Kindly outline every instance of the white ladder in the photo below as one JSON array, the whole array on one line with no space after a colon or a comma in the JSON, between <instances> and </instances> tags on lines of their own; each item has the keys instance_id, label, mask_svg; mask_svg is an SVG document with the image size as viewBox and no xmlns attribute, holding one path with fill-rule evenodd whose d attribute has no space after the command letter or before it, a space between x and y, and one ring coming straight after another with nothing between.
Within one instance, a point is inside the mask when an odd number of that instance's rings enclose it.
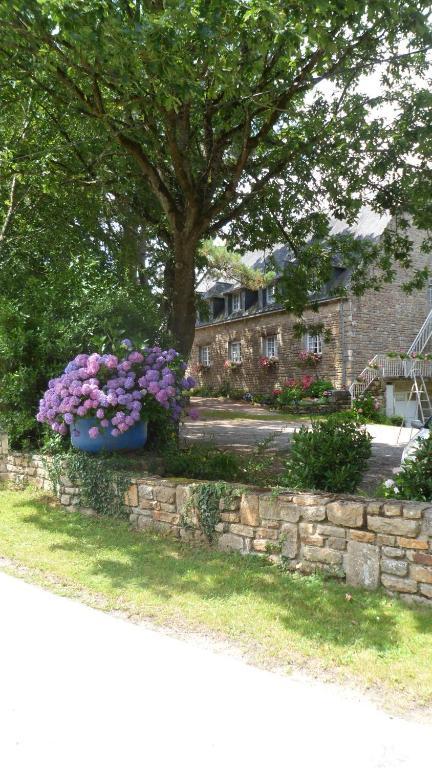
<instances>
[{"instance_id":1,"label":"white ladder","mask_svg":"<svg viewBox=\"0 0 432 768\"><path fill-rule=\"evenodd\" d=\"M417 402L419 416L423 424L432 414L432 404L423 376L415 372L413 374L413 382L408 400L411 401L415 398Z\"/></svg>"}]
</instances>

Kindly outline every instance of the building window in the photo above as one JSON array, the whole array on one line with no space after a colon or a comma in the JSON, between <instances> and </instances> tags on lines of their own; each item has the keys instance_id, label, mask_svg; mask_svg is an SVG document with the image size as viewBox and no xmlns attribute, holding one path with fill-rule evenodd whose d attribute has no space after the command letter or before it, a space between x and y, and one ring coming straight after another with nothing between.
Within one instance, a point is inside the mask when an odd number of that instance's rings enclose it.
<instances>
[{"instance_id":1,"label":"building window","mask_svg":"<svg viewBox=\"0 0 432 768\"><path fill-rule=\"evenodd\" d=\"M273 357L278 357L278 344L276 335L275 335L265 337L264 342L264 353L268 358Z\"/></svg>"},{"instance_id":2,"label":"building window","mask_svg":"<svg viewBox=\"0 0 432 768\"><path fill-rule=\"evenodd\" d=\"M275 294L275 285L271 285L266 287L266 298L267 304L271 304L275 303L276 299Z\"/></svg>"},{"instance_id":3,"label":"building window","mask_svg":"<svg viewBox=\"0 0 432 768\"><path fill-rule=\"evenodd\" d=\"M232 295L232 312L235 312L240 311L241 308L240 293L235 293L233 294Z\"/></svg>"},{"instance_id":4,"label":"building window","mask_svg":"<svg viewBox=\"0 0 432 768\"><path fill-rule=\"evenodd\" d=\"M209 366L210 364L210 347L208 346L200 346L199 349L199 363L205 366Z\"/></svg>"},{"instance_id":5,"label":"building window","mask_svg":"<svg viewBox=\"0 0 432 768\"><path fill-rule=\"evenodd\" d=\"M429 280L428 291L428 298L430 306L432 306L432 279Z\"/></svg>"},{"instance_id":6,"label":"building window","mask_svg":"<svg viewBox=\"0 0 432 768\"><path fill-rule=\"evenodd\" d=\"M323 342L323 338L321 334L317 335L306 334L306 351L311 353L318 354L322 354Z\"/></svg>"},{"instance_id":7,"label":"building window","mask_svg":"<svg viewBox=\"0 0 432 768\"><path fill-rule=\"evenodd\" d=\"M231 342L229 345L229 359L233 362L241 362L241 342Z\"/></svg>"}]
</instances>

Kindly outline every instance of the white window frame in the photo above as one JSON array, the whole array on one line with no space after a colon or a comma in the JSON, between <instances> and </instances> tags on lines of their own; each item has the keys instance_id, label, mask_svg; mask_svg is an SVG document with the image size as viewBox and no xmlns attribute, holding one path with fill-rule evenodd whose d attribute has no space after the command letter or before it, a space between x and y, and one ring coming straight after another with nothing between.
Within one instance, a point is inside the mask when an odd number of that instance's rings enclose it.
<instances>
[{"instance_id":1,"label":"white window frame","mask_svg":"<svg viewBox=\"0 0 432 768\"><path fill-rule=\"evenodd\" d=\"M199 347L199 363L203 365L208 366L210 365L210 346L208 345L204 345Z\"/></svg>"},{"instance_id":2,"label":"white window frame","mask_svg":"<svg viewBox=\"0 0 432 768\"><path fill-rule=\"evenodd\" d=\"M236 312L241 310L241 299L240 292L236 293L232 293L232 312Z\"/></svg>"},{"instance_id":3,"label":"white window frame","mask_svg":"<svg viewBox=\"0 0 432 768\"><path fill-rule=\"evenodd\" d=\"M267 304L273 304L276 302L275 291L275 286L274 284L266 287L266 298Z\"/></svg>"},{"instance_id":4,"label":"white window frame","mask_svg":"<svg viewBox=\"0 0 432 768\"><path fill-rule=\"evenodd\" d=\"M242 358L241 357L241 342L234 341L236 342L230 342L229 345L229 357L230 361L235 362L241 362Z\"/></svg>"},{"instance_id":5,"label":"white window frame","mask_svg":"<svg viewBox=\"0 0 432 768\"><path fill-rule=\"evenodd\" d=\"M272 334L264 338L264 353L266 357L278 357L278 338L276 334Z\"/></svg>"},{"instance_id":6,"label":"white window frame","mask_svg":"<svg viewBox=\"0 0 432 768\"><path fill-rule=\"evenodd\" d=\"M323 338L322 334L312 334L306 333L306 341L305 345L306 347L306 351L313 354L322 354L323 346Z\"/></svg>"}]
</instances>

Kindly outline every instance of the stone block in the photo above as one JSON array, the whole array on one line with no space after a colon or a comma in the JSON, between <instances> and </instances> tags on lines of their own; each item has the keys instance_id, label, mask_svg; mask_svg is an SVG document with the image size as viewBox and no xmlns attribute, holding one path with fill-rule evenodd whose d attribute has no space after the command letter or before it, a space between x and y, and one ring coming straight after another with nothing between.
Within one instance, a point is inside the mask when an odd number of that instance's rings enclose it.
<instances>
[{"instance_id":1,"label":"stone block","mask_svg":"<svg viewBox=\"0 0 432 768\"><path fill-rule=\"evenodd\" d=\"M426 597L430 599L432 599L432 585L430 584L424 584L420 583L419 586L420 592Z\"/></svg>"},{"instance_id":2,"label":"stone block","mask_svg":"<svg viewBox=\"0 0 432 768\"><path fill-rule=\"evenodd\" d=\"M259 503L259 498L257 494L242 494L240 504L240 520L242 524L250 526L257 526L260 524Z\"/></svg>"},{"instance_id":3,"label":"stone block","mask_svg":"<svg viewBox=\"0 0 432 768\"><path fill-rule=\"evenodd\" d=\"M375 516L368 516L367 520L368 528L372 531L384 534L392 534L407 537L415 537L419 531L419 522L415 520L409 520L401 518L386 518Z\"/></svg>"},{"instance_id":4,"label":"stone block","mask_svg":"<svg viewBox=\"0 0 432 768\"><path fill-rule=\"evenodd\" d=\"M301 512L301 516L302 520L306 521L310 521L319 522L326 519L326 506L305 506Z\"/></svg>"},{"instance_id":5,"label":"stone block","mask_svg":"<svg viewBox=\"0 0 432 768\"><path fill-rule=\"evenodd\" d=\"M343 557L341 553L326 547L316 547L307 545L303 547L303 555L305 559L314 562L323 563L336 566L342 564Z\"/></svg>"},{"instance_id":6,"label":"stone block","mask_svg":"<svg viewBox=\"0 0 432 768\"><path fill-rule=\"evenodd\" d=\"M307 536L301 538L302 543L308 545L321 547L324 546L325 541L324 537L321 536L317 534L313 535Z\"/></svg>"},{"instance_id":7,"label":"stone block","mask_svg":"<svg viewBox=\"0 0 432 768\"><path fill-rule=\"evenodd\" d=\"M284 501L283 503L279 502L278 505L279 515L279 519L286 522L290 522L294 523L299 521L303 508L300 506Z\"/></svg>"},{"instance_id":8,"label":"stone block","mask_svg":"<svg viewBox=\"0 0 432 768\"><path fill-rule=\"evenodd\" d=\"M138 491L137 486L133 483L126 492L124 502L126 506L134 507L138 507Z\"/></svg>"},{"instance_id":9,"label":"stone block","mask_svg":"<svg viewBox=\"0 0 432 768\"><path fill-rule=\"evenodd\" d=\"M317 494L311 494L303 493L305 494L293 495L293 504L301 506L324 506L331 501L331 497L324 497Z\"/></svg>"},{"instance_id":10,"label":"stone block","mask_svg":"<svg viewBox=\"0 0 432 768\"><path fill-rule=\"evenodd\" d=\"M428 550L428 541L417 539L411 539L403 537L397 537L397 544L401 547L418 550Z\"/></svg>"},{"instance_id":11,"label":"stone block","mask_svg":"<svg viewBox=\"0 0 432 768\"><path fill-rule=\"evenodd\" d=\"M291 559L295 558L297 556L299 543L298 528L296 524L284 523L281 528L281 534L280 541L282 546L281 553L284 557Z\"/></svg>"},{"instance_id":12,"label":"stone block","mask_svg":"<svg viewBox=\"0 0 432 768\"><path fill-rule=\"evenodd\" d=\"M348 543L346 559L345 563L346 569L346 580L349 585L362 587L366 589L377 589L379 582L379 548L372 544L351 540Z\"/></svg>"},{"instance_id":13,"label":"stone block","mask_svg":"<svg viewBox=\"0 0 432 768\"><path fill-rule=\"evenodd\" d=\"M367 505L367 514L370 515L378 515L381 513L383 504L375 501L373 502L369 502Z\"/></svg>"},{"instance_id":14,"label":"stone block","mask_svg":"<svg viewBox=\"0 0 432 768\"><path fill-rule=\"evenodd\" d=\"M327 516L330 522L334 523L334 524L351 528L359 528L363 526L365 514L365 506L362 502L344 501L337 501L327 505Z\"/></svg>"},{"instance_id":15,"label":"stone block","mask_svg":"<svg viewBox=\"0 0 432 768\"><path fill-rule=\"evenodd\" d=\"M428 568L427 566L417 565L410 565L410 577L416 581L429 584L432 584L432 568Z\"/></svg>"},{"instance_id":16,"label":"stone block","mask_svg":"<svg viewBox=\"0 0 432 768\"><path fill-rule=\"evenodd\" d=\"M394 536L387 535L381 534L377 534L376 538L376 542L378 545L385 546L394 546L396 543L396 537Z\"/></svg>"},{"instance_id":17,"label":"stone block","mask_svg":"<svg viewBox=\"0 0 432 768\"><path fill-rule=\"evenodd\" d=\"M305 536L312 535L316 532L315 531L316 526L312 523L304 522L300 522L298 528L301 537Z\"/></svg>"},{"instance_id":18,"label":"stone block","mask_svg":"<svg viewBox=\"0 0 432 768\"><path fill-rule=\"evenodd\" d=\"M317 533L324 536L339 537L345 539L346 535L346 531L342 528L336 526L324 524L317 524Z\"/></svg>"},{"instance_id":19,"label":"stone block","mask_svg":"<svg viewBox=\"0 0 432 768\"><path fill-rule=\"evenodd\" d=\"M385 573L397 576L406 576L408 569L408 563L403 560L398 560L391 558L381 558L381 570Z\"/></svg>"},{"instance_id":20,"label":"stone block","mask_svg":"<svg viewBox=\"0 0 432 768\"><path fill-rule=\"evenodd\" d=\"M264 539L264 538L274 540L278 539L279 535L279 529L260 527L256 529L256 537Z\"/></svg>"},{"instance_id":21,"label":"stone block","mask_svg":"<svg viewBox=\"0 0 432 768\"><path fill-rule=\"evenodd\" d=\"M428 566L432 566L432 554L416 551L414 551L412 559L414 563Z\"/></svg>"},{"instance_id":22,"label":"stone block","mask_svg":"<svg viewBox=\"0 0 432 768\"><path fill-rule=\"evenodd\" d=\"M345 538L335 537L328 537L327 542L327 546L333 549L335 549L341 551L345 551L346 547L346 540Z\"/></svg>"},{"instance_id":23,"label":"stone block","mask_svg":"<svg viewBox=\"0 0 432 768\"><path fill-rule=\"evenodd\" d=\"M365 543L375 543L375 538L376 538L375 534L367 531L351 530L350 529L349 534L349 539Z\"/></svg>"},{"instance_id":24,"label":"stone block","mask_svg":"<svg viewBox=\"0 0 432 768\"><path fill-rule=\"evenodd\" d=\"M185 507L189 504L192 494L192 489L190 485L178 485L176 489L176 505L178 513L182 513L185 511Z\"/></svg>"},{"instance_id":25,"label":"stone block","mask_svg":"<svg viewBox=\"0 0 432 768\"><path fill-rule=\"evenodd\" d=\"M394 547L389 547L385 546L383 547L382 548L382 553L385 557L396 558L400 558L404 557L405 554L403 549Z\"/></svg>"},{"instance_id":26,"label":"stone block","mask_svg":"<svg viewBox=\"0 0 432 768\"><path fill-rule=\"evenodd\" d=\"M173 505L176 501L176 489L174 488L162 486L155 486L154 493L155 499L163 503Z\"/></svg>"},{"instance_id":27,"label":"stone block","mask_svg":"<svg viewBox=\"0 0 432 768\"><path fill-rule=\"evenodd\" d=\"M71 498L70 496L66 494L62 494L60 497L60 503L65 506L67 506L70 504Z\"/></svg>"},{"instance_id":28,"label":"stone block","mask_svg":"<svg viewBox=\"0 0 432 768\"><path fill-rule=\"evenodd\" d=\"M432 537L432 507L429 507L423 511L422 514L421 533L427 536Z\"/></svg>"},{"instance_id":29,"label":"stone block","mask_svg":"<svg viewBox=\"0 0 432 768\"><path fill-rule=\"evenodd\" d=\"M150 485L144 484L138 484L138 493L139 501L148 500L154 500L154 487Z\"/></svg>"},{"instance_id":30,"label":"stone block","mask_svg":"<svg viewBox=\"0 0 432 768\"><path fill-rule=\"evenodd\" d=\"M243 537L235 535L231 533L224 533L219 537L217 546L220 550L225 551L244 551L244 546Z\"/></svg>"},{"instance_id":31,"label":"stone block","mask_svg":"<svg viewBox=\"0 0 432 768\"><path fill-rule=\"evenodd\" d=\"M159 508L160 510L165 512L176 513L176 505L172 503L169 503L159 502Z\"/></svg>"},{"instance_id":32,"label":"stone block","mask_svg":"<svg viewBox=\"0 0 432 768\"><path fill-rule=\"evenodd\" d=\"M270 494L264 494L259 496L259 514L262 520L264 518L271 520L280 520L279 507L276 497Z\"/></svg>"},{"instance_id":33,"label":"stone block","mask_svg":"<svg viewBox=\"0 0 432 768\"><path fill-rule=\"evenodd\" d=\"M227 531L229 526L228 525L228 524L221 522L220 522L215 525L215 531L218 533L223 533Z\"/></svg>"},{"instance_id":34,"label":"stone block","mask_svg":"<svg viewBox=\"0 0 432 768\"><path fill-rule=\"evenodd\" d=\"M230 528L230 532L236 535L252 538L255 533L255 529L251 526L244 525L240 524L231 524Z\"/></svg>"},{"instance_id":35,"label":"stone block","mask_svg":"<svg viewBox=\"0 0 432 768\"><path fill-rule=\"evenodd\" d=\"M402 504L398 502L386 502L383 506L383 512L386 517L396 517L401 516L402 512Z\"/></svg>"},{"instance_id":36,"label":"stone block","mask_svg":"<svg viewBox=\"0 0 432 768\"><path fill-rule=\"evenodd\" d=\"M252 549L257 552L267 552L269 547L274 546L274 541L267 539L261 538L257 538L252 541Z\"/></svg>"},{"instance_id":37,"label":"stone block","mask_svg":"<svg viewBox=\"0 0 432 768\"><path fill-rule=\"evenodd\" d=\"M427 509L431 505L414 502L410 502L406 501L403 504L403 517L410 519L422 519L423 511Z\"/></svg>"},{"instance_id":38,"label":"stone block","mask_svg":"<svg viewBox=\"0 0 432 768\"><path fill-rule=\"evenodd\" d=\"M221 520L224 522L236 524L236 523L240 523L240 516L239 512L225 512L225 511L220 513Z\"/></svg>"},{"instance_id":39,"label":"stone block","mask_svg":"<svg viewBox=\"0 0 432 768\"><path fill-rule=\"evenodd\" d=\"M154 526L153 525L153 521L151 517L142 515L137 516L136 526L138 530L140 530Z\"/></svg>"},{"instance_id":40,"label":"stone block","mask_svg":"<svg viewBox=\"0 0 432 768\"><path fill-rule=\"evenodd\" d=\"M262 527L275 529L279 529L280 527L280 521L264 519L262 519L261 522Z\"/></svg>"},{"instance_id":41,"label":"stone block","mask_svg":"<svg viewBox=\"0 0 432 768\"><path fill-rule=\"evenodd\" d=\"M153 518L155 521L167 523L174 526L179 525L180 521L180 515L177 513L168 512L161 510L155 510L153 514Z\"/></svg>"},{"instance_id":42,"label":"stone block","mask_svg":"<svg viewBox=\"0 0 432 768\"><path fill-rule=\"evenodd\" d=\"M415 593L417 590L417 583L411 579L405 578L401 578L394 576L386 574L382 574L381 579L382 584L387 590L394 591L404 593Z\"/></svg>"}]
</instances>

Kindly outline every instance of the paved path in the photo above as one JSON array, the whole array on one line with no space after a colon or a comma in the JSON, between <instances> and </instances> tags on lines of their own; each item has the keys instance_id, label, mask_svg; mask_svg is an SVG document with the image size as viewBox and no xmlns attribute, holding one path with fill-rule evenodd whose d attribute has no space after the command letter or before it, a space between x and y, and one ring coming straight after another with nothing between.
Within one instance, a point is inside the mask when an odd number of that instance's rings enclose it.
<instances>
[{"instance_id":1,"label":"paved path","mask_svg":"<svg viewBox=\"0 0 432 768\"><path fill-rule=\"evenodd\" d=\"M294 431L308 422L278 420L276 413L274 419L268 420L268 416L272 412L265 409L254 407L239 403L230 404L223 401L213 400L202 400L198 404L198 413L203 410L231 410L237 414L233 420L200 417L196 420L187 422L184 426L182 433L186 440L212 440L218 445L246 451L263 441L272 438L270 448L279 451L289 450L290 441ZM415 432L408 428L371 424L367 428L373 438L372 453L368 471L361 486L365 490L372 492L380 482L392 476L393 468L399 467L403 448ZM267 415L267 420L237 418L239 412Z\"/></svg>"},{"instance_id":2,"label":"paved path","mask_svg":"<svg viewBox=\"0 0 432 768\"><path fill-rule=\"evenodd\" d=\"M428 761L432 731L429 726L387 716L361 695L299 676L291 678L250 667L242 659L222 654L116 618L0 573L0 765L5 768L137 767L162 768L181 765L190 768L289 766L319 766L323 768L417 768Z\"/></svg>"}]
</instances>

